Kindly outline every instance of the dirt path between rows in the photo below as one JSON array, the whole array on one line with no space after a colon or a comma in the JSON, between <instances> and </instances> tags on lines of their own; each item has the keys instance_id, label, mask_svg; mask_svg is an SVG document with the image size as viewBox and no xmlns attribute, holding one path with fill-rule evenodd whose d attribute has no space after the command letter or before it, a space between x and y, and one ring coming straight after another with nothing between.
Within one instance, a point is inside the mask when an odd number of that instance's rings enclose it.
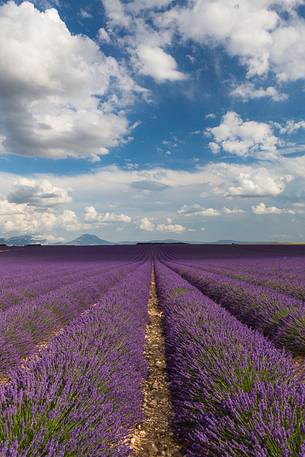
<instances>
[{"instance_id":1,"label":"dirt path between rows","mask_svg":"<svg viewBox=\"0 0 305 457\"><path fill-rule=\"evenodd\" d=\"M301 355L303 356L296 356L294 359L294 361L297 367L297 372L298 376L300 376L305 382L305 356Z\"/></svg>"},{"instance_id":2,"label":"dirt path between rows","mask_svg":"<svg viewBox=\"0 0 305 457\"><path fill-rule=\"evenodd\" d=\"M173 413L171 404L171 400L166 375L165 344L162 329L162 313L158 308L154 268L153 263L150 287L150 297L148 305L149 322L146 331L146 345L144 353L147 361L149 372L148 377L143 383L144 397L142 406L145 417L144 421L138 425L131 435L130 440L130 446L132 450L130 457L150 457L154 456L179 457L183 456L180 447L175 440L174 436L170 429L170 424Z\"/></svg>"}]
</instances>

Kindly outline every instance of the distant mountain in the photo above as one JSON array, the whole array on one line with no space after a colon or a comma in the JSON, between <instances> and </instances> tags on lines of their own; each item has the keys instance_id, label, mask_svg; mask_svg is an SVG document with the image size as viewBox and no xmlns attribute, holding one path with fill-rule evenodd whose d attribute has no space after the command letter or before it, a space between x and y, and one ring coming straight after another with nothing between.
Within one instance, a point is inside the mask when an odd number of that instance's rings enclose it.
<instances>
[{"instance_id":1,"label":"distant mountain","mask_svg":"<svg viewBox=\"0 0 305 457\"><path fill-rule=\"evenodd\" d=\"M86 246L105 245L110 245L114 244L110 242L102 239L95 235L89 234L84 234L69 242L63 244L69 245L80 246Z\"/></svg>"},{"instance_id":2,"label":"distant mountain","mask_svg":"<svg viewBox=\"0 0 305 457\"><path fill-rule=\"evenodd\" d=\"M212 242L206 241L191 241L189 242L172 239L155 240L143 241L145 242L133 241L110 242L92 234L84 234L67 243L51 243L57 245L86 246L119 245L153 244L205 244L209 245L214 244L234 244L238 245L253 244L286 244L274 241L265 242L253 241L251 242L247 241L225 240L220 240ZM2 238L0 236L0 245L7 244L5 245L12 246L43 245L48 244L45 239L41 239L34 235L21 235L17 236L14 236L8 239Z\"/></svg>"},{"instance_id":3,"label":"distant mountain","mask_svg":"<svg viewBox=\"0 0 305 457\"><path fill-rule=\"evenodd\" d=\"M137 244L190 244L187 242L178 240L170 239L166 239L164 240L152 240L141 242L137 242Z\"/></svg>"},{"instance_id":4,"label":"distant mountain","mask_svg":"<svg viewBox=\"0 0 305 457\"><path fill-rule=\"evenodd\" d=\"M42 239L38 239L38 238L31 235L21 235L19 236L15 236L3 241L8 245L11 246L22 246L29 245L44 244L46 240Z\"/></svg>"},{"instance_id":5,"label":"distant mountain","mask_svg":"<svg viewBox=\"0 0 305 457\"><path fill-rule=\"evenodd\" d=\"M112 244L125 245L136 245L137 243L137 241L121 241L123 242L114 243Z\"/></svg>"},{"instance_id":6,"label":"distant mountain","mask_svg":"<svg viewBox=\"0 0 305 457\"><path fill-rule=\"evenodd\" d=\"M249 245L256 244L282 244L275 241L245 241L227 240L221 240L214 242L208 244L231 244L244 245L251 244Z\"/></svg>"},{"instance_id":7,"label":"distant mountain","mask_svg":"<svg viewBox=\"0 0 305 457\"><path fill-rule=\"evenodd\" d=\"M234 240L219 240L212 243L213 244L241 244L242 242Z\"/></svg>"}]
</instances>

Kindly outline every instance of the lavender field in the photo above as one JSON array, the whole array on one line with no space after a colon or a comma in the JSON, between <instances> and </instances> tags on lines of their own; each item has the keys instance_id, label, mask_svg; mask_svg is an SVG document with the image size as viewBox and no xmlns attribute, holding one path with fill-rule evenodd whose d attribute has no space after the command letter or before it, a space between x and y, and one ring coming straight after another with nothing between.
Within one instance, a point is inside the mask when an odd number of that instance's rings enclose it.
<instances>
[{"instance_id":1,"label":"lavender field","mask_svg":"<svg viewBox=\"0 0 305 457\"><path fill-rule=\"evenodd\" d=\"M123 456L214 457L305 457L305 248L301 246L179 245L144 244L135 246L74 247L39 247L9 248L0 254L0 457L117 457Z\"/></svg>"}]
</instances>

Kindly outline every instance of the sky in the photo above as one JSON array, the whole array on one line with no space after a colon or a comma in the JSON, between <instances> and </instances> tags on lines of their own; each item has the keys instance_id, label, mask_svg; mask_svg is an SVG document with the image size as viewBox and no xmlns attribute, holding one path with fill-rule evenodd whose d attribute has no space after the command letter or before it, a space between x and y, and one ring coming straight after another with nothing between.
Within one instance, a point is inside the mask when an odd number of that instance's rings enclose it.
<instances>
[{"instance_id":1,"label":"sky","mask_svg":"<svg viewBox=\"0 0 305 457\"><path fill-rule=\"evenodd\" d=\"M0 238L28 233L51 243L71 240L83 233L91 233L111 241L170 239L205 242L226 239L245 241L305 241L305 5L303 0L62 0L0 1Z\"/></svg>"}]
</instances>

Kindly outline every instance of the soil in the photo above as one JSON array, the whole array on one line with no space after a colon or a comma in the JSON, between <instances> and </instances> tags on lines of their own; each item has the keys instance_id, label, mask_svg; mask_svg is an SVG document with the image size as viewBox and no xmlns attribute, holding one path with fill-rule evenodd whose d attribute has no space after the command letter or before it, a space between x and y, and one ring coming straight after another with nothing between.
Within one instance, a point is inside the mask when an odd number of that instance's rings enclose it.
<instances>
[{"instance_id":1,"label":"soil","mask_svg":"<svg viewBox=\"0 0 305 457\"><path fill-rule=\"evenodd\" d=\"M144 398L142 407L145 418L143 422L138 425L132 433L129 441L132 451L129 457L159 457L163 456L170 457L182 457L183 455L180 447L176 441L170 427L171 420L173 415L170 393L168 386L166 374L165 343L162 328L162 313L158 307L154 270L153 264L150 288L150 297L148 305L149 322L146 331L146 345L144 354L148 365L149 373L148 378L143 382Z\"/></svg>"},{"instance_id":2,"label":"soil","mask_svg":"<svg viewBox=\"0 0 305 457\"><path fill-rule=\"evenodd\" d=\"M297 372L298 376L299 376L305 380L305 357L303 356L296 356L294 359L295 363L297 367Z\"/></svg>"}]
</instances>

